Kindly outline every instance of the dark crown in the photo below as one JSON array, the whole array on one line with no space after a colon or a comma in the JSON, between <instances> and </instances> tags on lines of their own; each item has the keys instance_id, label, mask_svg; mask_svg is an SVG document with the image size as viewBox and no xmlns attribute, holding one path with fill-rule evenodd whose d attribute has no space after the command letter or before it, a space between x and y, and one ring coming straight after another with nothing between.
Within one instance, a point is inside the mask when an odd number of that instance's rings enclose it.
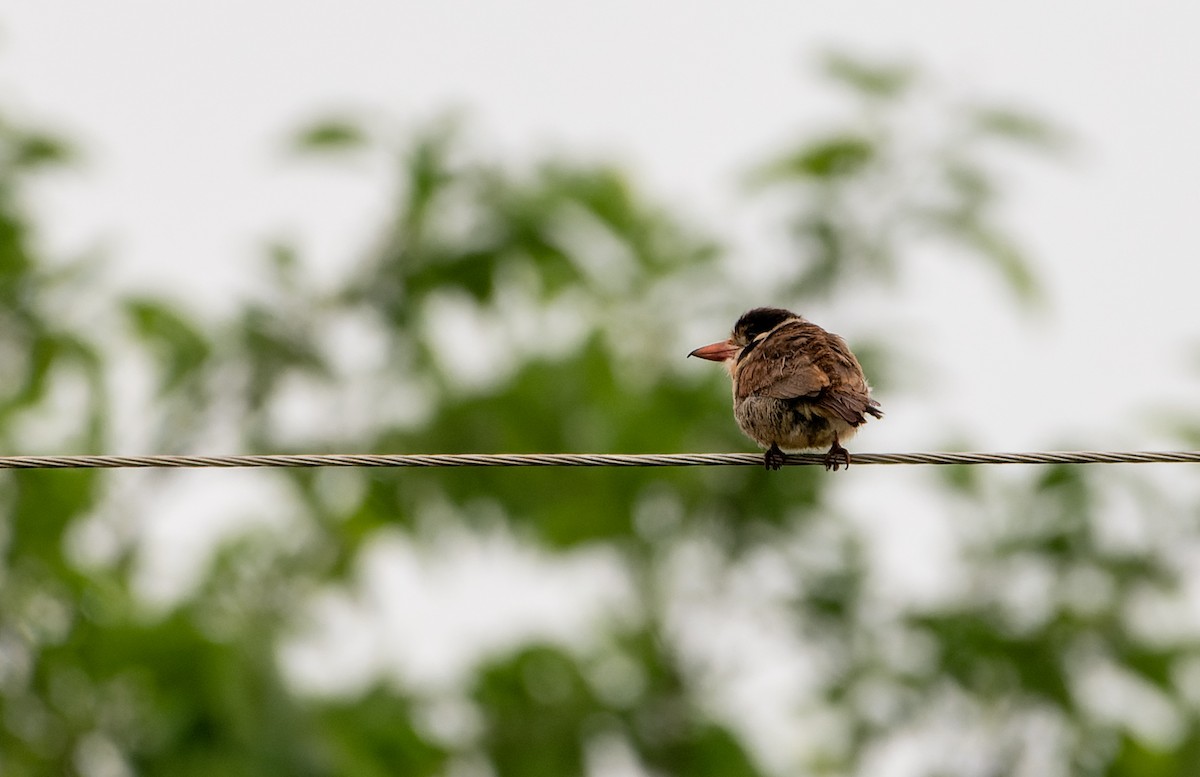
<instances>
[{"instance_id":1,"label":"dark crown","mask_svg":"<svg viewBox=\"0 0 1200 777\"><path fill-rule=\"evenodd\" d=\"M752 340L759 335L771 330L786 320L799 317L795 313L781 308L773 308L763 307L753 309L742 315L734 326L733 332L734 336L743 338L748 342Z\"/></svg>"}]
</instances>

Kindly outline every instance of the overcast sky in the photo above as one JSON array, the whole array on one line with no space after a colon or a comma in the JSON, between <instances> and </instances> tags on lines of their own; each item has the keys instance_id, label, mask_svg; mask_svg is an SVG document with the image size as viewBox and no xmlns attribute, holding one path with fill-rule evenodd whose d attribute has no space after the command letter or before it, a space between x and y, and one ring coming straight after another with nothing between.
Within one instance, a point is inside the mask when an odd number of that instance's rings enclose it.
<instances>
[{"instance_id":1,"label":"overcast sky","mask_svg":"<svg viewBox=\"0 0 1200 777\"><path fill-rule=\"evenodd\" d=\"M912 58L951 90L1029 105L1072 131L1079 147L1067 161L1015 176L1011 223L1037 256L1051 295L1053 314L1029 321L968 276L932 276L931 287L899 302L902 329L920 340L914 348L946 377L943 388L909 402L859 439L858 448L905 449L937 442L926 434L935 420L989 447L1015 449L1075 441L1091 447L1146 447L1167 443L1134 414L1169 397L1194 409L1200 366L1185 359L1200 338L1195 300L1200 249L1196 210L1200 203L1199 6L1185 2L962 3L945 0L852 3L758 2L468 2L351 2L122 0L10 0L0 14L0 95L6 112L60 129L83 146L85 168L38 191L49 244L65 251L104 245L117 283L150 283L215 305L255 281L246 269L266 237L295 234L325 262L349 261L381 213L382 176L317 173L280 153L281 141L304 121L332 109L375 111L406 127L454 107L470 111L477 135L507 153L528 154L546 146L619 160L660 194L705 217L720 234L722 207L737 195L737 174L822 110L826 98L808 75L824 47ZM851 338L865 321L821 322Z\"/></svg>"}]
</instances>

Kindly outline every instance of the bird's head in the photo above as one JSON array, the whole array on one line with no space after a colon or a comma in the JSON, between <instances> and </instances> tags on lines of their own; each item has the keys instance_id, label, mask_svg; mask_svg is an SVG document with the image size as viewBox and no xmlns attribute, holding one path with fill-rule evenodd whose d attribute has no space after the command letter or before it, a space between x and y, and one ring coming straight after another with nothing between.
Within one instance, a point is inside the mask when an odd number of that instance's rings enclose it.
<instances>
[{"instance_id":1,"label":"bird's head","mask_svg":"<svg viewBox=\"0 0 1200 777\"><path fill-rule=\"evenodd\" d=\"M780 308L764 308L752 309L741 316L733 328L729 338L693 350L688 356L694 356L711 361L724 362L731 372L740 356L763 337L785 321L800 318L796 313Z\"/></svg>"}]
</instances>

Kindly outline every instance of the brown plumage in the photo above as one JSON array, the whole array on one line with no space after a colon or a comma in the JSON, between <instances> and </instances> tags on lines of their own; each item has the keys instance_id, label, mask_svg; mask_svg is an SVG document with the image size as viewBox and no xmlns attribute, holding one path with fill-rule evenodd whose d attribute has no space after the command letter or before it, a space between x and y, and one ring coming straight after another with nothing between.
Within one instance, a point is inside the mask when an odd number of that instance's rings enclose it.
<instances>
[{"instance_id":1,"label":"brown plumage","mask_svg":"<svg viewBox=\"0 0 1200 777\"><path fill-rule=\"evenodd\" d=\"M743 432L767 449L764 460L767 469L779 470L785 459L783 451L829 447L825 460L826 468L836 470L843 464L848 467L852 458L841 442L851 437L868 416L883 417L877 402L870 397L870 389L859 363L843 339L789 311L776 308L756 308L741 316L727 340L695 349L690 355L724 363L732 378L735 419Z\"/></svg>"}]
</instances>

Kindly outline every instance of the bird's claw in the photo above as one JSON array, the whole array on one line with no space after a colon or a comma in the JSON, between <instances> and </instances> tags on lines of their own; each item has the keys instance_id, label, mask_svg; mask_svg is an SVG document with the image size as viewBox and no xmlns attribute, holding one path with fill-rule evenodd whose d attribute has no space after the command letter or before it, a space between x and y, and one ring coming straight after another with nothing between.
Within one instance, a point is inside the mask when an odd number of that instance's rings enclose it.
<instances>
[{"instance_id":1,"label":"bird's claw","mask_svg":"<svg viewBox=\"0 0 1200 777\"><path fill-rule=\"evenodd\" d=\"M849 452L845 447L841 446L839 442L835 441L824 458L824 465L826 470L838 471L843 464L847 470L851 463L851 457Z\"/></svg>"},{"instance_id":2,"label":"bird's claw","mask_svg":"<svg viewBox=\"0 0 1200 777\"><path fill-rule=\"evenodd\" d=\"M777 444L772 444L763 457L766 470L776 471L780 469L786 460L786 456Z\"/></svg>"}]
</instances>

